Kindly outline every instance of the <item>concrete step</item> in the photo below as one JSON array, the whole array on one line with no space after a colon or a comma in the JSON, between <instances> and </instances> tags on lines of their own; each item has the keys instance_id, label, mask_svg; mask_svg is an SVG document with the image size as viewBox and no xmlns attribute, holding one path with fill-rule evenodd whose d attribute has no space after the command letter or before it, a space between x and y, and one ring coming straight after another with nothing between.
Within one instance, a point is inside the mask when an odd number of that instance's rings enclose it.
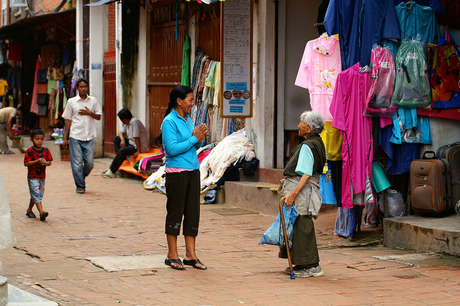
<instances>
[{"instance_id":1,"label":"concrete step","mask_svg":"<svg viewBox=\"0 0 460 306\"><path fill-rule=\"evenodd\" d=\"M0 306L6 306L8 303L8 282L7 278L0 275Z\"/></svg>"},{"instance_id":2,"label":"concrete step","mask_svg":"<svg viewBox=\"0 0 460 306\"><path fill-rule=\"evenodd\" d=\"M225 182L225 203L238 207L270 215L277 215L279 211L279 206L280 196L278 192L272 191L268 188L258 188L257 185L279 185L270 182L252 181L241 181L237 182ZM320 212L336 208L336 205L323 204L321 207Z\"/></svg>"},{"instance_id":3,"label":"concrete step","mask_svg":"<svg viewBox=\"0 0 460 306\"><path fill-rule=\"evenodd\" d=\"M235 182L229 181L225 183L225 203L238 207L270 215L277 215L279 211L279 201L280 199L278 193L266 188L257 188L257 184L270 184L267 182L243 181L237 181Z\"/></svg>"},{"instance_id":4,"label":"concrete step","mask_svg":"<svg viewBox=\"0 0 460 306\"><path fill-rule=\"evenodd\" d=\"M455 214L447 217L429 217L413 215L396 218L385 218L383 223L384 233L384 244L390 247L401 247L420 251L437 252L441 252L457 256L460 256L460 216Z\"/></svg>"},{"instance_id":5,"label":"concrete step","mask_svg":"<svg viewBox=\"0 0 460 306\"><path fill-rule=\"evenodd\" d=\"M257 180L262 182L266 182L274 184L278 184L284 177L283 173L284 169L266 168L261 168L256 171Z\"/></svg>"}]
</instances>

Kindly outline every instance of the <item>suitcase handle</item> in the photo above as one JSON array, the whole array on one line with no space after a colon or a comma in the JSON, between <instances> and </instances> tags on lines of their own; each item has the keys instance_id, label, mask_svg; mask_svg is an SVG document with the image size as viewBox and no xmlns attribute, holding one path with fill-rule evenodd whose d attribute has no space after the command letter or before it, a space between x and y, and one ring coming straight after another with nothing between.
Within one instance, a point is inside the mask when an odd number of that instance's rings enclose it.
<instances>
[{"instance_id":1,"label":"suitcase handle","mask_svg":"<svg viewBox=\"0 0 460 306\"><path fill-rule=\"evenodd\" d=\"M436 153L433 151L425 151L422 157L422 159L435 159L436 157ZM431 154L434 155L430 158L427 157L427 154Z\"/></svg>"}]
</instances>

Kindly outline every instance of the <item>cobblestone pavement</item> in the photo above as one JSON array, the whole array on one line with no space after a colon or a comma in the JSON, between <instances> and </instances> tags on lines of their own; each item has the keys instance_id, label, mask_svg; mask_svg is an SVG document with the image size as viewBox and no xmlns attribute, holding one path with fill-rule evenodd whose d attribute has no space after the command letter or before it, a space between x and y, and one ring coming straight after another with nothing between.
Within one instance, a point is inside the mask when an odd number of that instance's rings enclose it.
<instances>
[{"instance_id":1,"label":"cobblestone pavement","mask_svg":"<svg viewBox=\"0 0 460 306\"><path fill-rule=\"evenodd\" d=\"M27 218L25 214L29 199L23 156L16 148L16 155L0 155L0 168L10 205L17 242L14 248L0 250L0 259L3 265L2 274L8 278L10 284L63 305L290 305L459 305L460 259L446 255L419 253L413 251L390 249L381 245L382 230L365 228L350 241L333 235L336 210L325 211L315 222L324 277L291 279L284 272L288 261L278 258L277 246L258 245L261 236L274 220L274 216L260 214L222 215L211 211L217 208L225 208L229 205L203 205L197 247L199 257L209 268L204 272L189 267L185 272L169 268L139 269L108 272L88 261L88 257L159 255L166 256L167 251L164 230L165 204L166 196L143 189L142 180L134 178L103 179L100 174L111 160L97 159L92 173L87 179L87 194L76 194L69 162L56 161L47 169L46 192L44 198L44 207L50 214L45 222ZM181 238L179 249L181 256L186 252Z\"/></svg>"}]
</instances>

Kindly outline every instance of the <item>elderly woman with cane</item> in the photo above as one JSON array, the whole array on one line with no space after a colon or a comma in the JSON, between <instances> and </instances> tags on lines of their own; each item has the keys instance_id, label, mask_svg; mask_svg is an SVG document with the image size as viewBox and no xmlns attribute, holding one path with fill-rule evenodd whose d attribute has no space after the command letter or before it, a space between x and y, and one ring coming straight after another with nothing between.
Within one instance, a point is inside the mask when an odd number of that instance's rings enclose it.
<instances>
[{"instance_id":1,"label":"elderly woman with cane","mask_svg":"<svg viewBox=\"0 0 460 306\"><path fill-rule=\"evenodd\" d=\"M205 124L194 127L190 115L194 102L194 96L191 88L184 86L177 86L170 92L170 99L161 128L162 133L161 140L157 138L156 142L162 142L166 155L166 165L165 170L166 174L167 212L165 228L168 246L168 253L165 264L176 270L185 270L185 264L201 271L208 268L198 259L195 249L196 237L198 233L200 214L200 179L199 164L196 151L200 146L207 132L207 128ZM183 223L183 234L185 238L186 252L183 262L180 260L177 248L177 237L180 231L181 223Z\"/></svg>"},{"instance_id":2,"label":"elderly woman with cane","mask_svg":"<svg viewBox=\"0 0 460 306\"><path fill-rule=\"evenodd\" d=\"M312 111L306 111L300 116L299 131L299 136L306 138L291 153L292 156L285 168L283 173L285 177L281 182L281 196L285 197L285 205L289 206L295 205L299 215L294 223L291 253L292 264L294 264L294 273L296 277L311 277L322 276L323 272L319 264L319 257L317 247L313 218L317 217L322 203L321 199L319 183L321 174L326 161L326 156L324 143L319 135L325 127L324 119L320 113ZM279 257L286 258L282 248ZM287 268L286 272L290 273L290 268Z\"/></svg>"}]
</instances>

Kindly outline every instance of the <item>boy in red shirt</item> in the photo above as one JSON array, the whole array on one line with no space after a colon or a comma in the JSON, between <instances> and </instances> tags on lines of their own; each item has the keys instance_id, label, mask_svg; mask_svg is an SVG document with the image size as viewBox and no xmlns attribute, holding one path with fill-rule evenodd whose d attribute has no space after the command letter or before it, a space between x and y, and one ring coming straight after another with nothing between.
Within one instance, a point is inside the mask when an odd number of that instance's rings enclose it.
<instances>
[{"instance_id":1,"label":"boy in red shirt","mask_svg":"<svg viewBox=\"0 0 460 306\"><path fill-rule=\"evenodd\" d=\"M31 132L31 141L33 142L33 146L26 151L24 159L24 164L28 169L28 181L30 196L31 196L29 206L26 215L30 218L36 218L35 214L31 211L35 204L40 214L40 221L44 221L48 215L48 212L44 211L42 205L42 200L45 188L46 166L50 166L53 159L49 150L42 146L45 139L44 130L40 128L34 128Z\"/></svg>"}]
</instances>

